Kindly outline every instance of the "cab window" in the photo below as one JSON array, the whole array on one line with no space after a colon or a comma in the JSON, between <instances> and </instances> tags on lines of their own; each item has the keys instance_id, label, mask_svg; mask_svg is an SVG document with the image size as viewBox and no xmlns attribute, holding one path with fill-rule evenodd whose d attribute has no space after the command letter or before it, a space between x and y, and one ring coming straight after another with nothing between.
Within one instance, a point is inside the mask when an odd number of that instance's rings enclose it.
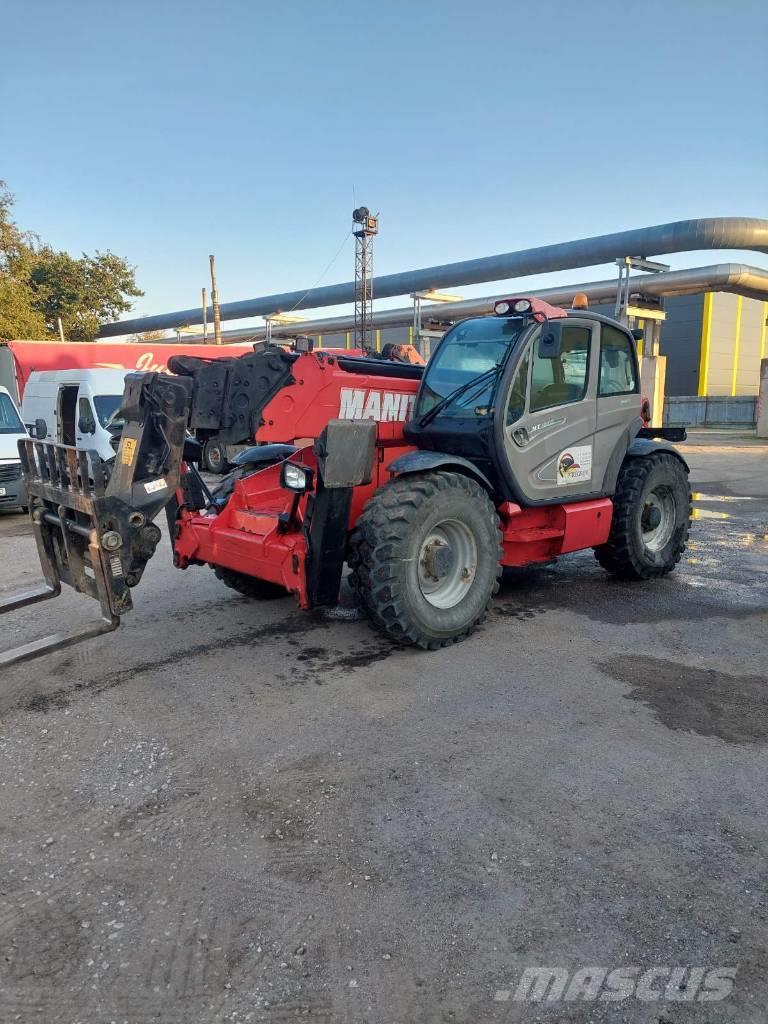
<instances>
[{"instance_id":1,"label":"cab window","mask_svg":"<svg viewBox=\"0 0 768 1024\"><path fill-rule=\"evenodd\" d=\"M489 409L495 386L494 372L501 367L525 327L524 321L517 319L505 319L491 316L461 321L447 332L426 369L415 414L417 418L425 414L439 402L448 399L441 415L459 417ZM453 400L449 397L458 389L467 387ZM479 383L475 386L471 383L477 378Z\"/></svg>"},{"instance_id":2,"label":"cab window","mask_svg":"<svg viewBox=\"0 0 768 1024\"><path fill-rule=\"evenodd\" d=\"M510 396L507 408L506 421L507 426L512 425L523 416L526 410L526 403L528 387L528 380L530 361L530 346L529 346L515 373L510 392Z\"/></svg>"},{"instance_id":3,"label":"cab window","mask_svg":"<svg viewBox=\"0 0 768 1024\"><path fill-rule=\"evenodd\" d=\"M530 412L534 412L579 401L585 397L589 379L589 352L591 333L590 328L573 325L563 327L561 351L556 358L544 358L539 356L538 340L534 342L531 381Z\"/></svg>"},{"instance_id":4,"label":"cab window","mask_svg":"<svg viewBox=\"0 0 768 1024\"><path fill-rule=\"evenodd\" d=\"M633 393L637 391L637 381L631 339L620 330L610 325L603 325L601 334L599 387L598 394L603 396Z\"/></svg>"}]
</instances>

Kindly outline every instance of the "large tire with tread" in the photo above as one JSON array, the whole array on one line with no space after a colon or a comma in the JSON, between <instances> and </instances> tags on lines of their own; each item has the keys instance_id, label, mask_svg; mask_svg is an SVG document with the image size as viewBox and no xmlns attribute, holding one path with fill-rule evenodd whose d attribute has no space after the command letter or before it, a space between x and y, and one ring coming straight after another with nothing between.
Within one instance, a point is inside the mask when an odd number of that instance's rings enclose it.
<instances>
[{"instance_id":1,"label":"large tire with tread","mask_svg":"<svg viewBox=\"0 0 768 1024\"><path fill-rule=\"evenodd\" d=\"M397 477L378 490L367 504L350 539L349 563L352 570L350 581L372 625L398 643L433 650L465 639L484 618L498 589L501 572L501 533L496 509L485 490L476 481L460 473L442 470Z\"/></svg>"},{"instance_id":2,"label":"large tire with tread","mask_svg":"<svg viewBox=\"0 0 768 1024\"><path fill-rule=\"evenodd\" d=\"M254 577L220 566L213 566L214 573L226 586L251 599L264 600L287 596L287 590L277 584Z\"/></svg>"},{"instance_id":3,"label":"large tire with tread","mask_svg":"<svg viewBox=\"0 0 768 1024\"><path fill-rule=\"evenodd\" d=\"M614 509L610 535L607 543L595 549L595 557L602 567L613 575L626 580L644 580L662 576L672 571L685 551L690 528L691 500L687 470L681 459L670 452L660 451L647 456L627 457L620 471L613 500Z\"/></svg>"}]
</instances>

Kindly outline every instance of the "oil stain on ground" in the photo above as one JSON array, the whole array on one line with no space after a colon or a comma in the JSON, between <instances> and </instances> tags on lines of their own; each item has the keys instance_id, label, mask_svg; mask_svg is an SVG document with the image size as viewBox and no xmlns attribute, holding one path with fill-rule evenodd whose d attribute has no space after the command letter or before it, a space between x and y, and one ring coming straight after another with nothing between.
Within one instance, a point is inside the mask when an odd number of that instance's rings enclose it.
<instances>
[{"instance_id":1,"label":"oil stain on ground","mask_svg":"<svg viewBox=\"0 0 768 1024\"><path fill-rule=\"evenodd\" d=\"M596 667L611 677L632 687L627 699L639 701L652 710L660 722L670 729L694 732L702 736L717 737L731 744L768 744L768 679L760 676L732 675L709 669L680 664L672 661L645 656L629 658L617 657L598 662Z\"/></svg>"}]
</instances>

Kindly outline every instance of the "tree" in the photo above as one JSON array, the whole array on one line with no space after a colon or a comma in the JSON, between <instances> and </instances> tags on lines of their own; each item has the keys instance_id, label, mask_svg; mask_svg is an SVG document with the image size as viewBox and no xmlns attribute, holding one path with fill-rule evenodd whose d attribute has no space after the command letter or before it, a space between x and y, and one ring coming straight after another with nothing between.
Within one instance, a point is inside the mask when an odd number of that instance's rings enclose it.
<instances>
[{"instance_id":1,"label":"tree","mask_svg":"<svg viewBox=\"0 0 768 1024\"><path fill-rule=\"evenodd\" d=\"M131 308L131 298L144 295L135 282L135 269L123 259L108 251L91 256L84 253L79 259L42 243L34 234L21 231L10 215L13 199L4 182L0 181L0 337L34 337L58 336L57 319L61 318L67 340L94 340L101 324L113 321Z\"/></svg>"},{"instance_id":2,"label":"tree","mask_svg":"<svg viewBox=\"0 0 768 1024\"><path fill-rule=\"evenodd\" d=\"M47 332L45 320L41 312L34 308L34 292L30 280L35 257L36 236L21 231L9 215L14 199L0 179L0 337L44 337Z\"/></svg>"}]
</instances>

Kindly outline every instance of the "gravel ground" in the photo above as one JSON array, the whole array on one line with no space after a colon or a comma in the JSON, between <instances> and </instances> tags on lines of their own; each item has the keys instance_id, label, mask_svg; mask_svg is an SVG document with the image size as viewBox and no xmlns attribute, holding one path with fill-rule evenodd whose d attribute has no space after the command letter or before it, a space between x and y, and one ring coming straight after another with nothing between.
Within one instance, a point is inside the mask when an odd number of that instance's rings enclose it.
<instances>
[{"instance_id":1,"label":"gravel ground","mask_svg":"<svg viewBox=\"0 0 768 1024\"><path fill-rule=\"evenodd\" d=\"M726 436L700 438L687 448L697 494L695 534L677 574L656 584L628 585L609 580L586 553L570 556L551 566L509 573L488 625L461 646L432 654L398 650L357 622L330 622L300 613L290 599L254 604L227 591L207 569L173 570L166 541L135 595L136 608L117 633L5 673L0 688L0 1020L76 1024L313 1020L371 1024L624 1021L669 1024L766 1021L766 746L768 742L768 447ZM510 997L525 967L736 968L734 991L722 1002L689 1001L660 973L656 999L520 1002ZM35 581L39 574L30 529L22 516L0 516L0 589L7 592ZM88 602L69 592L57 601L4 617L3 643L14 644L93 614Z\"/></svg>"}]
</instances>

